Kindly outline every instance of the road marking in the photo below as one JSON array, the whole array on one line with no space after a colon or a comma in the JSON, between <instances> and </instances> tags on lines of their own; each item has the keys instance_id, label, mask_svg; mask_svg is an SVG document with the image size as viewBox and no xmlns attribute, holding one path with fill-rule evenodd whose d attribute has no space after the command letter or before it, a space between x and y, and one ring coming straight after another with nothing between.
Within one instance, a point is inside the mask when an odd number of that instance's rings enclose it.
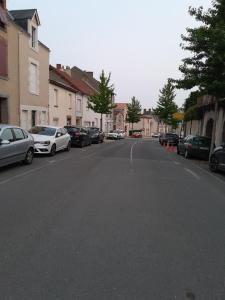
<instances>
[{"instance_id":1,"label":"road marking","mask_svg":"<svg viewBox=\"0 0 225 300\"><path fill-rule=\"evenodd\" d=\"M185 171L192 175L195 179L200 180L200 178L196 173L191 170L187 168L185 168Z\"/></svg>"},{"instance_id":2,"label":"road marking","mask_svg":"<svg viewBox=\"0 0 225 300\"><path fill-rule=\"evenodd\" d=\"M130 155L130 163L133 168L133 152L134 146L139 142L137 141L131 146Z\"/></svg>"},{"instance_id":3,"label":"road marking","mask_svg":"<svg viewBox=\"0 0 225 300\"><path fill-rule=\"evenodd\" d=\"M175 161L173 161L175 165L180 165L182 163Z\"/></svg>"},{"instance_id":4,"label":"road marking","mask_svg":"<svg viewBox=\"0 0 225 300\"><path fill-rule=\"evenodd\" d=\"M40 170L46 168L49 164L45 165L40 167L34 168L30 170L19 174L11 177L7 179L0 181L0 185L2 185L9 182L14 181L12 180L17 179L19 178L35 172Z\"/></svg>"},{"instance_id":5,"label":"road marking","mask_svg":"<svg viewBox=\"0 0 225 300\"><path fill-rule=\"evenodd\" d=\"M56 160L50 160L52 161L47 160L47 164L44 165L39 167L34 168L25 172L23 172L21 173L6 179L0 181L0 185L2 185L10 182L16 179L18 179L22 177L36 172L56 163L62 162L66 160L71 159L71 156ZM79 160L83 160L92 156L96 154L95 153L91 153L91 154L86 155L80 158Z\"/></svg>"}]
</instances>

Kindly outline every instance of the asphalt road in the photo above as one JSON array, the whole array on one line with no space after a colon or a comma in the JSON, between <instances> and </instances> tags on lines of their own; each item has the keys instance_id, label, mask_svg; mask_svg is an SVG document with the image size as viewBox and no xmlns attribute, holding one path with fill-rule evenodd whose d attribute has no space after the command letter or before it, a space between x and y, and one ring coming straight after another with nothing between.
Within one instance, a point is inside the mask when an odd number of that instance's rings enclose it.
<instances>
[{"instance_id":1,"label":"asphalt road","mask_svg":"<svg viewBox=\"0 0 225 300\"><path fill-rule=\"evenodd\" d=\"M224 177L217 177L198 167L191 162L166 151L153 140L126 140L88 147L84 149L72 149L70 153L59 153L54 158L46 157L37 158L32 166L17 165L5 168L0 171L0 300L159 300L215 300L225 300L225 184Z\"/></svg>"}]
</instances>

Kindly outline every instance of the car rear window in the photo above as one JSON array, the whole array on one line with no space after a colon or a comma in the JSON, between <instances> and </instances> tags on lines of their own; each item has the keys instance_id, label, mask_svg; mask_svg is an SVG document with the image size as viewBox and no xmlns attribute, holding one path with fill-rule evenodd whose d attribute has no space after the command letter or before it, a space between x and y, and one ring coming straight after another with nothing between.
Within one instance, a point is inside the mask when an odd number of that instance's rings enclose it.
<instances>
[{"instance_id":1,"label":"car rear window","mask_svg":"<svg viewBox=\"0 0 225 300\"><path fill-rule=\"evenodd\" d=\"M66 131L67 129L68 133L78 132L81 130L79 128L71 127L66 127Z\"/></svg>"}]
</instances>

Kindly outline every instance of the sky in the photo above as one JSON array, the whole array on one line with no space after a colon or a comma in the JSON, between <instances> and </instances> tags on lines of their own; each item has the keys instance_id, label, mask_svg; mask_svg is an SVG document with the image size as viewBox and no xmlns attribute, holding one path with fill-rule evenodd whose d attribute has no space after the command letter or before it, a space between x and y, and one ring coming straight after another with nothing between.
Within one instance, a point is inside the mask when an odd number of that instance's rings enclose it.
<instances>
[{"instance_id":1,"label":"sky","mask_svg":"<svg viewBox=\"0 0 225 300\"><path fill-rule=\"evenodd\" d=\"M50 61L53 65L60 63L65 66L76 66L84 70L93 71L95 76L98 80L101 70L111 74L111 82L115 85L116 102L129 102L133 95L141 102L143 108L151 108L156 106L160 89L164 86L168 78L180 78L181 74L178 69L182 59L190 54L180 49L181 35L185 33L186 28L196 26L194 19L188 15L188 6L207 8L211 6L211 0L105 0L66 0L62 1L46 0L8 0L8 10L19 9L37 8L41 23L39 30L39 39L51 49ZM178 105L182 105L189 92L185 91L176 91L176 101Z\"/></svg>"}]
</instances>

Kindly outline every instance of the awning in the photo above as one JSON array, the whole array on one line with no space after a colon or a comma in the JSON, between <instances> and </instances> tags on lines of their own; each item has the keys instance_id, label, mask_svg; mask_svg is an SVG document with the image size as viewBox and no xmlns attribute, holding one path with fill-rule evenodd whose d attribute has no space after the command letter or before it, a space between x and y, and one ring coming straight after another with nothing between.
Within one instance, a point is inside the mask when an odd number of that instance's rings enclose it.
<instances>
[{"instance_id":1,"label":"awning","mask_svg":"<svg viewBox=\"0 0 225 300\"><path fill-rule=\"evenodd\" d=\"M0 6L0 21L5 24L7 24L7 18L5 10Z\"/></svg>"}]
</instances>

